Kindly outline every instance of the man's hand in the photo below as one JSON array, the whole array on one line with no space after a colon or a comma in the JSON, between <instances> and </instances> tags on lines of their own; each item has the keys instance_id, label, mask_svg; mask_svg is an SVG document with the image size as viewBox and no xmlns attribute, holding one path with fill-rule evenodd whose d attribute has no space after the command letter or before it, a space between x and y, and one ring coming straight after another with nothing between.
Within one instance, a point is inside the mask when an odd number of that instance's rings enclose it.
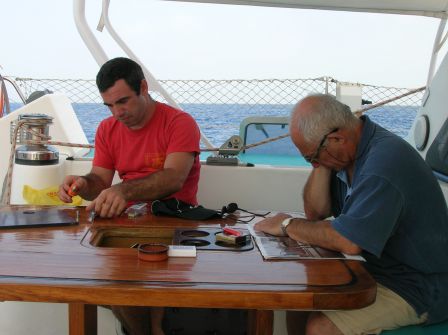
<instances>
[{"instance_id":1,"label":"man's hand","mask_svg":"<svg viewBox=\"0 0 448 335\"><path fill-rule=\"evenodd\" d=\"M118 184L110 187L102 191L86 208L87 211L95 211L95 213L101 217L105 217L110 218L120 215L124 211L126 207L128 202L125 198L124 194L122 190L123 184Z\"/></svg>"},{"instance_id":2,"label":"man's hand","mask_svg":"<svg viewBox=\"0 0 448 335\"><path fill-rule=\"evenodd\" d=\"M305 185L303 194L304 204L304 209L306 216L309 220L322 220L332 215L331 208L330 185L331 176L332 170L322 165L313 169Z\"/></svg>"},{"instance_id":3,"label":"man's hand","mask_svg":"<svg viewBox=\"0 0 448 335\"><path fill-rule=\"evenodd\" d=\"M272 235L279 236L283 236L283 232L281 228L281 225L282 221L286 219L291 217L290 215L283 213L279 213L272 217L269 217L259 222L254 225L254 229Z\"/></svg>"},{"instance_id":4,"label":"man's hand","mask_svg":"<svg viewBox=\"0 0 448 335\"><path fill-rule=\"evenodd\" d=\"M72 203L72 197L76 195L87 186L87 181L83 178L79 176L73 175L69 175L64 178L63 183L59 187L58 196L62 202L68 203Z\"/></svg>"}]
</instances>

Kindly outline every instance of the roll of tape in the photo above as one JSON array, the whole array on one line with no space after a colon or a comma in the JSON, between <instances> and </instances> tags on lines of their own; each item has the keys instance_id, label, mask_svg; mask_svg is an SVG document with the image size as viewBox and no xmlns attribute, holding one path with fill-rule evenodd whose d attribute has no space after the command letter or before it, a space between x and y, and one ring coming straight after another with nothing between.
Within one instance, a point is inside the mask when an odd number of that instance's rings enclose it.
<instances>
[{"instance_id":1,"label":"roll of tape","mask_svg":"<svg viewBox=\"0 0 448 335\"><path fill-rule=\"evenodd\" d=\"M147 244L143 244L139 245L138 250L138 257L140 260L147 261L163 261L167 259L168 257L168 246L164 244L158 243L145 243Z\"/></svg>"}]
</instances>

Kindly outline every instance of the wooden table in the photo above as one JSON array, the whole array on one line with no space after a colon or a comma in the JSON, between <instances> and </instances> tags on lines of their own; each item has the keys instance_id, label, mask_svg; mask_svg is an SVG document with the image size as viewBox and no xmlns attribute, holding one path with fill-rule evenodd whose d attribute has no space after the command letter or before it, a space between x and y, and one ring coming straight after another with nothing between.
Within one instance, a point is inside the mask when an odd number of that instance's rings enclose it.
<instances>
[{"instance_id":1,"label":"wooden table","mask_svg":"<svg viewBox=\"0 0 448 335\"><path fill-rule=\"evenodd\" d=\"M0 301L60 302L69 304L69 335L97 334L96 305L124 305L250 309L250 334L273 334L273 310L317 310L362 308L375 300L376 284L359 261L321 260L289 261L264 261L257 247L247 252L197 251L197 258L171 258L162 262L146 262L138 260L136 248L94 247L98 232L113 228L140 231L148 228L171 232L177 227L194 227L202 226L217 227L221 224L235 224L233 220L194 221L148 215L134 219L123 217L111 220L97 219L92 225L87 222L84 209L80 209L80 224L72 226L0 230ZM20 207L1 207L2 213L24 209Z\"/></svg>"}]
</instances>

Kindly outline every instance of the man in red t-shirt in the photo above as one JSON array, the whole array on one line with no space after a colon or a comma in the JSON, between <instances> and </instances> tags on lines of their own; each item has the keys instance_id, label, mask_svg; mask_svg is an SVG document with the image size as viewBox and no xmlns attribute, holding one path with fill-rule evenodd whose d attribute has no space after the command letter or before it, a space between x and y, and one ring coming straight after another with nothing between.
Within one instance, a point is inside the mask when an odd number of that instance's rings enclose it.
<instances>
[{"instance_id":1,"label":"man in red t-shirt","mask_svg":"<svg viewBox=\"0 0 448 335\"><path fill-rule=\"evenodd\" d=\"M200 133L197 124L189 114L153 100L148 93L148 85L141 68L136 62L126 58L116 58L104 63L97 76L97 84L105 105L111 110L112 116L102 121L97 130L95 141L95 151L92 170L86 176L67 176L59 190L59 198L68 203L72 202L68 191L73 191L85 199L92 201L86 210L94 210L100 217L113 217L121 214L129 202L146 201L174 197L193 205L197 205L196 195L200 171L199 152ZM111 185L116 170L123 183Z\"/></svg>"},{"instance_id":2,"label":"man in red t-shirt","mask_svg":"<svg viewBox=\"0 0 448 335\"><path fill-rule=\"evenodd\" d=\"M67 175L58 191L59 198L66 203L72 202L71 195L75 193L92 202L86 207L88 211L94 210L99 216L111 218L120 215L125 209L129 202L148 201L173 197L193 205L197 205L196 196L200 171L199 152L200 133L196 122L189 114L153 100L148 93L148 84L144 77L142 69L136 62L126 58L116 58L104 63L97 76L96 82L105 105L109 107L112 116L102 121L97 130L95 141L95 153L91 172L84 176ZM130 334L146 334L149 321L145 326L143 319L148 310L140 307L116 307L113 312L127 328ZM160 321L163 314L163 309L153 309L151 313L152 317L152 334L162 334ZM111 185L116 170L123 182Z\"/></svg>"}]
</instances>

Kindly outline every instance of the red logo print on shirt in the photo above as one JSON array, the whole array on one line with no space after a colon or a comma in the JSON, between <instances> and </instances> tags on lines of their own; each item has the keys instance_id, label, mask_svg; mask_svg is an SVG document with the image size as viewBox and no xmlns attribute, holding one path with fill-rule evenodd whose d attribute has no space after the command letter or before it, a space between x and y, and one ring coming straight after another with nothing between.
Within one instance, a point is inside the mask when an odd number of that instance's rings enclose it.
<instances>
[{"instance_id":1,"label":"red logo print on shirt","mask_svg":"<svg viewBox=\"0 0 448 335\"><path fill-rule=\"evenodd\" d=\"M150 168L157 170L161 170L163 168L166 157L166 155L162 153L145 153L144 156L145 165Z\"/></svg>"}]
</instances>

